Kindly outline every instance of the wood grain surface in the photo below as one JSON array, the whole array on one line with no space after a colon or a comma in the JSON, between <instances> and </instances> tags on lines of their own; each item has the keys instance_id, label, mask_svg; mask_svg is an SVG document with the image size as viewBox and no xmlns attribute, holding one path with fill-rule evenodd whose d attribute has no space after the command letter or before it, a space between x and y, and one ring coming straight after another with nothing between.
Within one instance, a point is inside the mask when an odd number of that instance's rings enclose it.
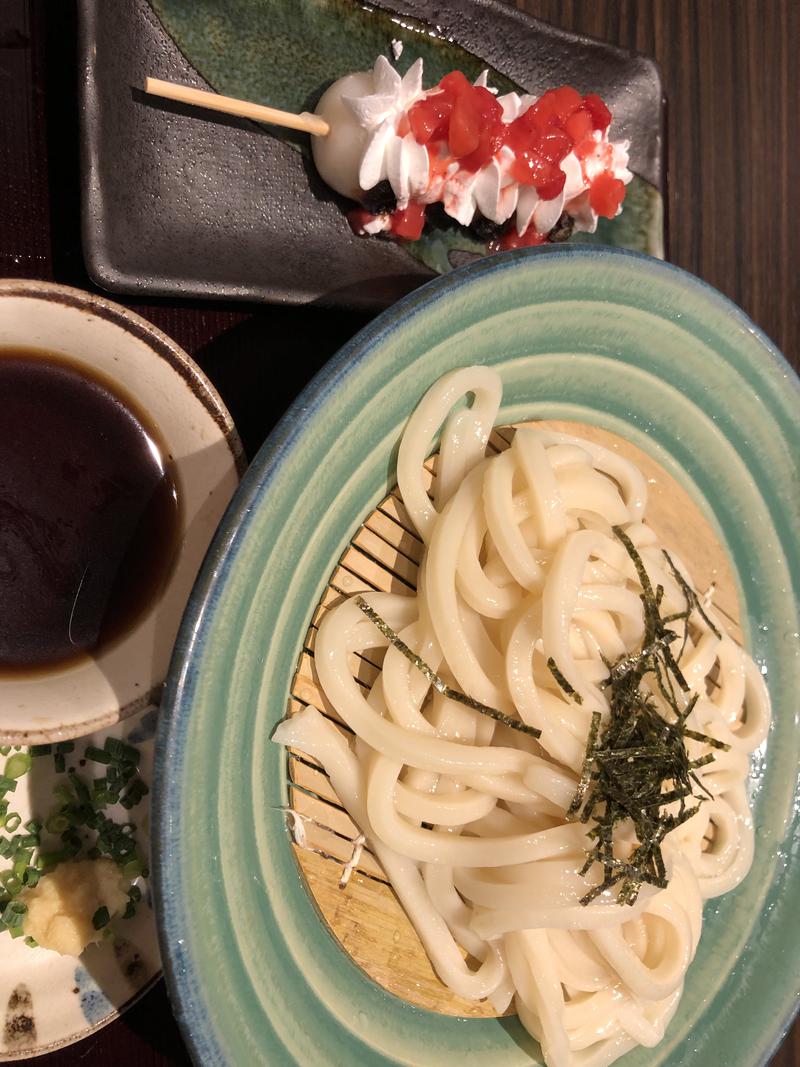
<instances>
[{"instance_id":1,"label":"wood grain surface","mask_svg":"<svg viewBox=\"0 0 800 1067\"><path fill-rule=\"evenodd\" d=\"M800 263L800 229L794 220L800 165L794 137L795 115L800 94L800 66L795 58L800 38L800 4L795 0L517 0L517 6L553 23L653 55L660 63L668 105L668 259L709 281L742 306L797 367L800 354L800 299L796 280ZM0 275L44 278L92 289L83 266L80 243L74 0L1 0L0 21ZM316 309L137 300L122 300L153 321L195 357L216 384L236 420L251 456L294 396L332 354L367 321L364 314ZM121 1019L81 1043L41 1060L48 1067L78 1064L124 1067L174 1067L190 1063L161 984ZM800 1025L795 1025L772 1061L772 1067L800 1067Z\"/></svg>"}]
</instances>

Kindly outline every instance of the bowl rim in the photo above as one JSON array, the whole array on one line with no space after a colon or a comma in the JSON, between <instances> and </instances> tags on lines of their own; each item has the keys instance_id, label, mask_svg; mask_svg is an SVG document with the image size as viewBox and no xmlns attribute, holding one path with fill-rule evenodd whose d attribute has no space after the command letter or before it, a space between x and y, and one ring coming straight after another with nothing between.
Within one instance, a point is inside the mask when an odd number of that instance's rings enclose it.
<instances>
[{"instance_id":1,"label":"bowl rim","mask_svg":"<svg viewBox=\"0 0 800 1067\"><path fill-rule=\"evenodd\" d=\"M229 451L236 475L240 479L246 467L246 459L242 443L233 420L218 391L196 362L171 338L141 315L102 295L58 283L35 279L1 278L0 283L0 298L15 298L57 304L91 314L131 335L148 349L154 357L167 363L187 384L194 398L214 421ZM3 744L20 745L48 743L79 737L110 726L131 716L157 702L163 685L159 682L147 691L112 710L106 710L68 726L54 726L30 730L0 729ZM0 677L0 693L4 683Z\"/></svg>"},{"instance_id":2,"label":"bowl rim","mask_svg":"<svg viewBox=\"0 0 800 1067\"><path fill-rule=\"evenodd\" d=\"M417 311L435 304L450 287L461 284L471 277L500 272L512 268L517 261L544 256L593 260L601 260L609 256L636 261L656 274L663 271L697 288L735 319L743 329L760 341L769 354L774 371L787 375L791 384L800 396L800 376L771 339L739 306L709 283L677 265L637 252L612 246L566 244L549 248L525 248L504 252L466 264L449 273L431 279L378 314L339 349L306 385L277 422L253 458L210 547L201 577L205 577L212 560L221 562L232 549L234 538L226 536L239 523L235 512L242 510L245 521L250 510L244 508L245 499L250 502L264 489L286 460L293 442L329 392L343 382L374 345ZM197 592L195 588L186 610L195 606Z\"/></svg>"},{"instance_id":3,"label":"bowl rim","mask_svg":"<svg viewBox=\"0 0 800 1067\"><path fill-rule=\"evenodd\" d=\"M760 343L769 361L769 371L787 381L800 402L800 376L770 338L739 306L709 283L678 266L631 250L588 244L514 250L471 262L448 274L435 277L389 307L346 342L304 388L277 423L253 459L218 528L192 591L176 641L163 695L154 768L152 858L154 892L157 900L157 924L168 995L184 1038L196 1063L228 1063L201 1009L183 996L189 968L172 956L172 943L183 945L189 931L184 911L169 906L168 899L181 899L181 876L178 856L180 841L178 806L180 782L168 774L168 768L185 744L191 715L190 698L198 678L190 665L194 650L201 648L215 613L215 599L235 563L251 523L255 505L288 460L293 446L328 395L344 383L357 365L370 356L373 348L418 311L432 307L452 288L458 288L474 278L510 270L519 262L546 257L581 260L598 265L607 258L630 260L653 275L665 275L698 291ZM767 1049L754 1067L766 1067L800 1009L796 993L790 993Z\"/></svg>"},{"instance_id":4,"label":"bowl rim","mask_svg":"<svg viewBox=\"0 0 800 1067\"><path fill-rule=\"evenodd\" d=\"M184 378L194 394L215 421L229 446L239 473L243 473L247 465L242 443L232 418L221 396L210 380L188 353L171 338L143 316L102 295L63 284L36 279L0 278L0 296L41 300L91 312L131 334L146 345Z\"/></svg>"}]
</instances>

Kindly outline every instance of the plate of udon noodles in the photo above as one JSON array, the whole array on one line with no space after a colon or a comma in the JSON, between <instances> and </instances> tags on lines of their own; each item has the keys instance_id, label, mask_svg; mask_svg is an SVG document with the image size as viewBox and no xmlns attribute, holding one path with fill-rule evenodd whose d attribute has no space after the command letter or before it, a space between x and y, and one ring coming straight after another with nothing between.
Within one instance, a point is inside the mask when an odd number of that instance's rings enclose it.
<instances>
[{"instance_id":1,"label":"plate of udon noodles","mask_svg":"<svg viewBox=\"0 0 800 1067\"><path fill-rule=\"evenodd\" d=\"M257 459L217 538L180 637L167 698L157 805L162 949L174 998L195 1056L203 1063L370 1064L544 1064L548 1067L605 1067L609 1064L763 1064L790 1020L800 960L790 909L798 878L793 842L798 654L791 531L797 529L798 393L786 363L735 307L689 275L647 259L612 250L500 256L432 284L387 312L352 342L301 398Z\"/></svg>"}]
</instances>

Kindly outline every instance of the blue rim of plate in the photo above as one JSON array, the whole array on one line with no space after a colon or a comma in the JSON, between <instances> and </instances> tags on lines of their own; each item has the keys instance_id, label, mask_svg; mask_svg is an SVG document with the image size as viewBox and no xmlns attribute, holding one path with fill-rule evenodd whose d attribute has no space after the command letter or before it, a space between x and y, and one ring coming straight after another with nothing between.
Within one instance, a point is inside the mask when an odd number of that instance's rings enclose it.
<instances>
[{"instance_id":1,"label":"blue rim of plate","mask_svg":"<svg viewBox=\"0 0 800 1067\"><path fill-rule=\"evenodd\" d=\"M668 278L696 291L759 343L769 374L786 384L796 404L800 399L800 379L767 336L739 308L711 286L682 269L634 252L612 248L568 246L556 249L520 250L472 263L448 275L435 278L388 309L346 344L303 390L273 430L254 459L216 533L190 599L177 640L162 704L157 745L154 791L153 869L159 932L166 980L173 1008L195 1062L205 1064L230 1063L210 1027L201 979L192 961L188 917L180 858L185 843L181 821L181 777L169 775L169 766L177 766L189 734L192 704L202 670L197 661L215 617L217 600L246 540L256 506L280 471L311 420L385 338L419 311L431 308L446 295L481 278L511 270L522 261L545 264L552 259L582 261L598 269L606 262L628 260L639 270ZM797 1013L800 988L776 993L782 1008L772 1015L769 1040L756 1061L748 1061L748 1067L765 1067ZM783 860L797 876L800 866L796 850ZM791 829L799 824L800 806L795 793L794 820L785 839L790 840Z\"/></svg>"}]
</instances>

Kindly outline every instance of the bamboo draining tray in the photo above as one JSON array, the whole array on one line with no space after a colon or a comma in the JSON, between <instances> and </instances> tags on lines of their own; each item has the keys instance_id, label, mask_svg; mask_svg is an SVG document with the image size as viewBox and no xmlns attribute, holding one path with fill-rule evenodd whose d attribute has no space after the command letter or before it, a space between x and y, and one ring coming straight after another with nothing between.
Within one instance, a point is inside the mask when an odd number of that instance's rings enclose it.
<instances>
[{"instance_id":1,"label":"bamboo draining tray","mask_svg":"<svg viewBox=\"0 0 800 1067\"><path fill-rule=\"evenodd\" d=\"M306 846L293 845L295 856L319 911L341 946L366 973L388 991L417 1006L453 1016L491 1017L497 1014L490 1004L469 1002L453 995L436 977L419 940L372 853L360 844L358 829L341 806L325 774L313 759L289 750L290 806L301 818ZM318 623L326 612L344 597L367 589L409 594L415 590L417 571L423 547L396 491L384 499L359 527L341 558L314 613L299 660L288 708L291 715L310 703L347 730L319 688L314 663L314 647ZM683 488L653 459L623 438L590 425L547 420L538 425L575 434L612 448L636 464L648 480L649 494L647 519L666 548L674 548L689 568L699 593L713 587L713 604L725 620L732 637L741 643L737 594L726 556L712 528ZM374 680L383 654L379 650L353 657L353 674L367 689ZM515 428L504 427L494 430L489 446L498 453L508 447ZM340 885L346 864L354 867L345 885ZM431 482L436 468L434 456L426 464Z\"/></svg>"}]
</instances>

